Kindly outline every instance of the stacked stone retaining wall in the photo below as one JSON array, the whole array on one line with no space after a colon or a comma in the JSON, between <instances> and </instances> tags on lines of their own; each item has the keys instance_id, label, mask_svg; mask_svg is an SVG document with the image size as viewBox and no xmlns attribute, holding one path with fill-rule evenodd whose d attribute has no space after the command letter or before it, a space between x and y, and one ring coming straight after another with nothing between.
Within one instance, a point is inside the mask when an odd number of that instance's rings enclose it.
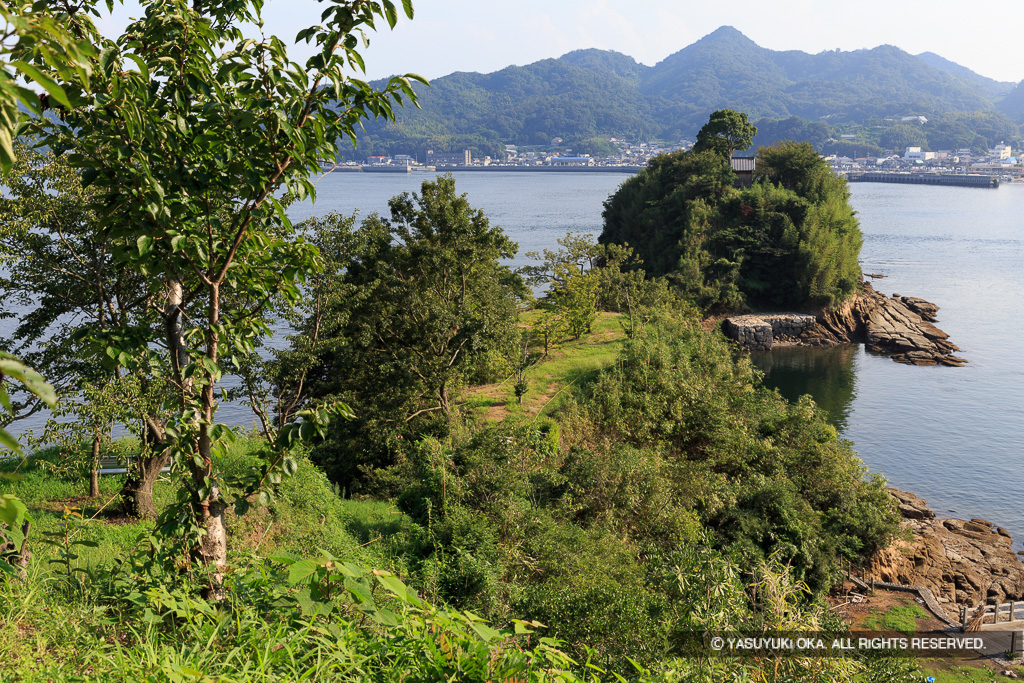
<instances>
[{"instance_id":1,"label":"stacked stone retaining wall","mask_svg":"<svg viewBox=\"0 0 1024 683\"><path fill-rule=\"evenodd\" d=\"M725 320L722 327L725 334L748 350L770 350L776 342L794 342L805 332L815 326L816 318L811 315L792 313L777 314L747 315L730 317Z\"/></svg>"}]
</instances>

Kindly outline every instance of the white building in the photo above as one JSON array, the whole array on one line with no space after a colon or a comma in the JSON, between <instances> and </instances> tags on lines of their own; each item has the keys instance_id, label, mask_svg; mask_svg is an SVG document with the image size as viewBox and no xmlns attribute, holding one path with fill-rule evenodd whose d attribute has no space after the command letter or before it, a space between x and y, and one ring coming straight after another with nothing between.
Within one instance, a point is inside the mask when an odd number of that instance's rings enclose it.
<instances>
[{"instance_id":1,"label":"white building","mask_svg":"<svg viewBox=\"0 0 1024 683\"><path fill-rule=\"evenodd\" d=\"M929 120L923 116L905 116L901 118L901 122L909 122L918 123L922 125L926 124Z\"/></svg>"},{"instance_id":2,"label":"white building","mask_svg":"<svg viewBox=\"0 0 1024 683\"><path fill-rule=\"evenodd\" d=\"M914 161L918 160L925 161L933 159L936 157L935 152L923 152L921 147L907 147L904 159L908 161Z\"/></svg>"},{"instance_id":3,"label":"white building","mask_svg":"<svg viewBox=\"0 0 1024 683\"><path fill-rule=\"evenodd\" d=\"M1012 155L1012 150L1010 145L1003 144L999 144L994 147L992 155L997 159L1009 159Z\"/></svg>"}]
</instances>

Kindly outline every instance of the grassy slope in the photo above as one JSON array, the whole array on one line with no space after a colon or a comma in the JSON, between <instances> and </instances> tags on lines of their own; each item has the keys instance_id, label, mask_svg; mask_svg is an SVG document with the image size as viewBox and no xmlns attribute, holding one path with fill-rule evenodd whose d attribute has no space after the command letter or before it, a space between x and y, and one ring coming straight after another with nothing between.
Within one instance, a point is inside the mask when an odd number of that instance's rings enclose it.
<instances>
[{"instance_id":1,"label":"grassy slope","mask_svg":"<svg viewBox=\"0 0 1024 683\"><path fill-rule=\"evenodd\" d=\"M337 496L324 475L303 458L298 473L282 482L270 508L256 508L240 519L228 513L230 553L268 555L281 552L291 552L306 556L315 556L320 548L339 556L397 569L403 550L389 545L388 537L404 537L410 521L389 503L377 501L350 501ZM46 573L46 564L55 552L41 542L42 534L59 528L65 507L78 511L86 522L79 538L100 544L82 552L81 567L103 566L134 545L139 535L152 529L152 522L128 519L119 512L118 494L123 476L101 476L101 497L92 501L86 497L87 480L71 481L55 477L44 463L59 456L53 451L46 451L20 464L8 463L0 466L0 471L15 472L23 476L18 482L0 480L0 493L14 493L28 506L35 523L31 532L34 570ZM228 472L246 467L256 462L255 454L262 445L260 439L240 439L234 444L224 465ZM159 510L173 501L172 484L166 478L155 486L154 495Z\"/></svg>"},{"instance_id":2,"label":"grassy slope","mask_svg":"<svg viewBox=\"0 0 1024 683\"><path fill-rule=\"evenodd\" d=\"M336 495L326 477L303 458L298 473L282 483L270 509L257 508L240 519L228 513L230 553L266 556L285 551L312 557L322 548L335 555L403 572L412 522L390 502L370 500L346 500ZM59 529L65 508L81 513L85 526L77 538L97 542L99 547L83 549L80 562L83 567L103 566L136 544L139 535L152 529L152 523L125 518L119 511L118 493L123 481L123 476L101 476L101 497L95 500L87 499L87 479L70 480L56 476L46 463L57 463L60 457L56 450L45 450L25 461L0 463L0 471L22 475L19 481L0 480L0 493L13 493L28 506L34 519L32 549L34 553L33 571L47 573L48 560L54 556L54 550L40 543L43 533ZM521 406L516 403L511 381L469 389L468 402L476 419L499 420L513 415L534 417L549 414L566 394L565 389L614 362L625 336L617 314L601 313L588 336L551 345L548 356L527 371L530 388ZM222 466L229 473L255 464L263 441L256 437L238 439ZM166 477L153 489L158 510L173 501L173 487ZM543 348L539 342L531 347L531 355L542 356Z\"/></svg>"},{"instance_id":3,"label":"grassy slope","mask_svg":"<svg viewBox=\"0 0 1024 683\"><path fill-rule=\"evenodd\" d=\"M326 477L303 457L297 475L283 482L270 509L256 508L243 518L228 517L232 557L267 556L285 552L313 558L321 548L340 558L394 570L401 576L409 557L414 524L390 502L370 500L345 500L336 495ZM44 592L52 571L48 562L55 551L40 542L43 532L57 530L66 506L78 509L86 521L81 539L96 541L99 547L82 549L81 567L105 566L134 545L139 535L150 530L153 523L127 519L117 511L122 476L101 477L101 498L93 500L86 499L87 481L70 481L55 477L42 461L58 458L52 450L19 464L0 464L0 471L17 471L23 477L14 483L0 479L0 493L14 493L28 505L35 520L31 583ZM625 338L618 314L602 313L594 323L592 334L551 346L549 354L525 373L530 387L520 406L513 395L513 377L501 383L471 388L465 393L471 413L477 420L496 421L511 417L540 418L553 412L566 394L564 390L614 362ZM37 631L47 623L73 622L81 617L75 605L62 605L46 600L44 612L12 610L0 622L0 651L16 660L25 657L51 661L75 658L58 640ZM926 673L941 682L958 683L993 679L995 673L987 663L940 660L922 661ZM228 471L252 465L262 442L257 438L240 439L232 449L225 467ZM162 481L154 491L159 509L172 502L172 484ZM531 355L544 355L539 341L531 346Z\"/></svg>"},{"instance_id":4,"label":"grassy slope","mask_svg":"<svg viewBox=\"0 0 1024 683\"><path fill-rule=\"evenodd\" d=\"M527 370L524 376L530 385L521 405L517 403L513 389L515 378L511 377L500 383L473 387L467 393L468 405L478 418L488 421L499 421L511 416L541 417L552 413L566 395L565 389L613 363L626 336L620 324L621 313L599 313L590 333L579 340L564 340L549 346L548 355ZM542 340L533 338L529 352L531 358L543 357L544 352ZM531 311L523 316L523 322L529 324L538 313Z\"/></svg>"},{"instance_id":5,"label":"grassy slope","mask_svg":"<svg viewBox=\"0 0 1024 683\"><path fill-rule=\"evenodd\" d=\"M78 548L81 558L74 564L86 569L107 566L139 542L139 537L152 529L153 523L129 519L120 514L118 496L123 476L101 477L101 497L91 500L86 497L87 480L58 477L48 463L58 463L61 454L49 449L24 461L0 463L0 471L19 474L17 482L0 479L0 493L13 493L26 503L35 521L31 534L30 594L19 605L10 604L0 619L0 651L12 662L49 664L79 661L78 645L89 640L88 606L47 598L56 570L50 562L58 551L42 542L44 533L60 529L66 509L81 515L81 529L73 532L77 539L97 542L97 548ZM321 472L303 458L298 473L281 484L270 508L255 508L240 519L229 513L229 561L287 553L313 558L321 548L340 558L390 569L403 576L418 533L410 519L386 501L341 499ZM528 370L529 389L522 406L515 402L511 381L472 389L467 393L472 419L499 420L510 416L539 417L555 410L568 387L614 362L624 337L617 315L604 313L595 321L592 333L577 341L567 340L551 346L548 356ZM242 438L233 446L223 467L228 472L241 470L256 462L262 443L258 438ZM153 491L159 510L173 501L173 485L165 478ZM531 356L544 354L538 342L531 350Z\"/></svg>"}]
</instances>

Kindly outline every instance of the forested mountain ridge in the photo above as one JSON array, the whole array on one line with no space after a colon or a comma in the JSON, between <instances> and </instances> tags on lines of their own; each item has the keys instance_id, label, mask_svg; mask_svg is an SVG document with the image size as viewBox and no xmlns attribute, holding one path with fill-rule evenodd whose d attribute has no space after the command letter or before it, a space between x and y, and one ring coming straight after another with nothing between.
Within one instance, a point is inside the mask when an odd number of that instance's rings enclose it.
<instances>
[{"instance_id":1,"label":"forested mountain ridge","mask_svg":"<svg viewBox=\"0 0 1024 683\"><path fill-rule=\"evenodd\" d=\"M812 121L825 119L832 125L914 115L936 116L967 112L985 112L997 115L995 97L1005 95L1013 86L989 79L931 53L915 56L889 45L849 52L833 51L812 55L801 51L776 51L763 48L732 27L723 27L650 67L623 54L595 49L580 50L523 66L511 66L490 74L460 72L434 80L431 88L419 87L422 110L404 109L394 122L368 123L360 144L361 155L389 152L422 154L427 148L439 150L474 148L480 153L499 155L505 144L543 145L558 137L586 152L590 138L611 136L635 140L692 138L712 110L726 108L747 112L751 120L799 117ZM1024 115L1010 108L1006 113Z\"/></svg>"},{"instance_id":2,"label":"forested mountain ridge","mask_svg":"<svg viewBox=\"0 0 1024 683\"><path fill-rule=\"evenodd\" d=\"M965 67L932 52L924 52L917 55L917 58L932 66L958 77L984 87L988 93L990 97L996 98L1003 97L1015 88L1016 84L1012 82L998 81L978 74Z\"/></svg>"}]
</instances>

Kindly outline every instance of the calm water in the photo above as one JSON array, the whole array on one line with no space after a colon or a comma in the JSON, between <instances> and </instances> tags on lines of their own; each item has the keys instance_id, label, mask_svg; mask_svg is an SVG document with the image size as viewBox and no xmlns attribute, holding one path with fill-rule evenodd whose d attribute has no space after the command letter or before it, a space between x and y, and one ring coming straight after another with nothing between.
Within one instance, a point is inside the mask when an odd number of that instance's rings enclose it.
<instances>
[{"instance_id":1,"label":"calm water","mask_svg":"<svg viewBox=\"0 0 1024 683\"><path fill-rule=\"evenodd\" d=\"M851 188L865 238L862 260L865 271L887 276L874 284L882 292L918 296L940 305L939 323L970 362L965 368L933 368L904 366L854 347L826 350L780 350L756 359L770 384L792 398L809 392L830 414L833 421L872 470L884 472L892 484L924 496L936 512L985 518L1011 529L1018 544L1024 539L1024 511L1015 482L1024 467L1024 454L1018 434L1024 422L1024 327L1017 309L1024 284L1024 186L1004 186L996 190L855 183ZM620 175L456 173L457 188L521 245L515 264L526 264L524 252L556 247L555 240L569 231L600 233L602 201L626 178ZM415 191L428 174L376 175L334 173L318 181L318 202L294 205L289 212L293 221L330 212L387 213L387 199L400 192ZM218 418L235 425L250 424L253 416L244 405L222 405Z\"/></svg>"},{"instance_id":2,"label":"calm water","mask_svg":"<svg viewBox=\"0 0 1024 683\"><path fill-rule=\"evenodd\" d=\"M782 349L755 359L766 374L766 381L791 398L808 392L823 405L872 470L883 472L892 485L918 493L940 514L984 518L1010 529L1018 545L1024 540L1024 506L1015 483L1024 469L1020 432L1024 422L1024 330L1018 308L1024 287L1024 187L1017 185L991 190L874 184L851 185L865 238L862 259L865 272L887 275L874 283L878 291L918 296L940 305L938 326L948 332L970 364L963 368L903 366L859 348L829 350Z\"/></svg>"}]
</instances>

